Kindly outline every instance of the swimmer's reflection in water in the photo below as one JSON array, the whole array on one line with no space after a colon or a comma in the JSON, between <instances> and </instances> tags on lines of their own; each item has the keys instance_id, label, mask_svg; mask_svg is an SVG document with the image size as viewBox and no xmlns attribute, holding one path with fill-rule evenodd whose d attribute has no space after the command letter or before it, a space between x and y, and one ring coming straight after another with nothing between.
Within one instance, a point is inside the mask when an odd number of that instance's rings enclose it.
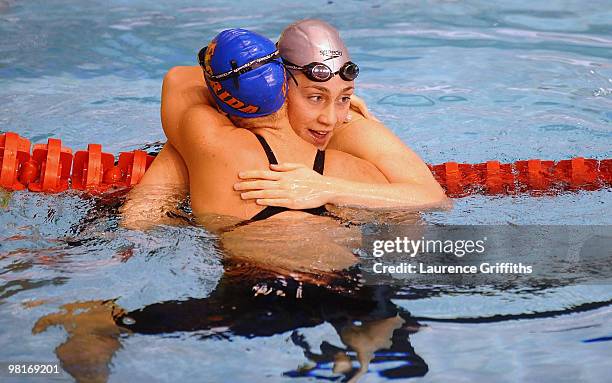
<instances>
[{"instance_id":1,"label":"swimmer's reflection in water","mask_svg":"<svg viewBox=\"0 0 612 383\"><path fill-rule=\"evenodd\" d=\"M367 372L370 364L376 365L376 371L381 376L391 378L423 376L428 372L428 367L424 360L416 354L409 341L409 336L421 327L408 313L391 302L393 291L389 286L363 286L348 290L350 286L319 286L297 282L290 278L257 278L257 284L249 283L242 272L233 272L248 266L243 264L238 266L226 265L226 272L213 292L208 298L156 303L128 313L123 312L115 317L117 325L134 333L147 334L163 334L177 332L193 332L203 338L240 336L248 338L263 337L290 332L293 344L303 349L304 356L310 360L307 366L284 372L286 377L301 377L322 378L343 374L346 381L355 381ZM317 326L324 323L331 324L344 344L336 346L324 340L319 346L320 351L314 351L299 329Z\"/></svg>"}]
</instances>

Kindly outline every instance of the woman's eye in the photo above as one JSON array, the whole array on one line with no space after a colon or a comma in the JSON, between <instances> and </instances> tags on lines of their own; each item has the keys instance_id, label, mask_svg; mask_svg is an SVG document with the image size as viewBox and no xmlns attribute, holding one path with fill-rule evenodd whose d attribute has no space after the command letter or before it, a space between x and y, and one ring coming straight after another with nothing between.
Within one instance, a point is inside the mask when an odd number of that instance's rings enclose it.
<instances>
[{"instance_id":1,"label":"woman's eye","mask_svg":"<svg viewBox=\"0 0 612 383\"><path fill-rule=\"evenodd\" d=\"M350 103L351 99L351 97L349 96L344 96L341 98L341 102L344 103Z\"/></svg>"},{"instance_id":2,"label":"woman's eye","mask_svg":"<svg viewBox=\"0 0 612 383\"><path fill-rule=\"evenodd\" d=\"M319 95L313 95L308 97L309 99L310 100L314 102L319 102L323 100L323 97Z\"/></svg>"}]
</instances>

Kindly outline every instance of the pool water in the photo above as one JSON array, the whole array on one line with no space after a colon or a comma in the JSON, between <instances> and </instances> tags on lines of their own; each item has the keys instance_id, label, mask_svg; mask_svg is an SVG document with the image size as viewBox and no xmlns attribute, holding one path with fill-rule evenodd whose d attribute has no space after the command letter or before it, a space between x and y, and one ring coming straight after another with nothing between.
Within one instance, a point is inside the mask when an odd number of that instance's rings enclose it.
<instances>
[{"instance_id":1,"label":"pool water","mask_svg":"<svg viewBox=\"0 0 612 383\"><path fill-rule=\"evenodd\" d=\"M163 226L147 232L119 229L117 210L123 196L90 197L74 192L52 195L17 192L1 198L0 215L0 361L58 361L58 354L111 354L107 372L97 372L111 381L341 381L353 378L367 383L420 376L424 381L509 382L520 381L608 381L612 351L612 290L607 283L544 284L536 289L491 289L485 292L428 286L389 288L366 286L358 294L336 293L316 286L265 285L303 298L283 300L274 294L252 298L253 281L230 273L215 235L198 226ZM220 30L232 27L249 28L273 39L292 21L307 17L324 18L339 29L361 71L356 90L374 113L429 164L447 161L478 162L495 159L505 162L534 158L556 160L577 157L612 158L612 1L515 1L502 6L483 1L392 1L244 2L230 5L226 2L182 0L170 2L122 1L0 1L0 131L14 131L38 144L56 136L75 151L95 141L114 154L164 140L159 119L161 78L171 66L195 64L195 53ZM424 222L440 225L612 225L610 189L542 197L474 196L456 200L453 211L423 213ZM113 310L117 322L135 331L117 336L107 328L78 344L74 322L87 328L97 310ZM368 371L357 372L360 346L375 349ZM73 315L46 322L40 320L60 311L74 310ZM87 370L77 357L71 368Z\"/></svg>"}]
</instances>

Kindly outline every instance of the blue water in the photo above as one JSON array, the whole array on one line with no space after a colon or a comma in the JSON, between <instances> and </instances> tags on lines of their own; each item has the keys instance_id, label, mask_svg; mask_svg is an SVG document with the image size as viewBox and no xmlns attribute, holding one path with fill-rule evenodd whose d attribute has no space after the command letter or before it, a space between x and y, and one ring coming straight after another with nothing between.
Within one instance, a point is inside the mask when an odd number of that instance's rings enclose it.
<instances>
[{"instance_id":1,"label":"blue water","mask_svg":"<svg viewBox=\"0 0 612 383\"><path fill-rule=\"evenodd\" d=\"M286 24L304 17L327 19L341 31L354 60L362 67L356 90L375 114L427 162L544 159L558 160L573 157L612 158L612 1L514 1L504 5L473 1L372 2L358 1L275 2L253 1L240 3L183 1L164 2L128 1L32 1L0 0L0 131L14 131L38 143L57 136L76 151L95 141L113 154L163 140L159 117L161 79L170 66L195 64L195 52L220 30L231 27L249 28L275 39ZM63 327L53 327L33 336L35 321L69 303L112 299L129 312L161 302L210 298L223 275L222 257L214 235L199 227L162 227L146 233L117 229L116 201L101 201L70 192L59 195L13 194L0 214L0 361L58 361L54 349L67 339ZM422 327L397 333L395 341L409 340L412 349L402 349L423 381L597 381L609 380L612 329L611 290L609 285L571 285L545 287L538 292L493 290L486 294L426 291L422 296L411 296L409 287L403 288L391 304L409 312ZM110 381L262 381L281 382L328 377L339 381L344 375L332 373L330 361L317 364L291 336L300 334L317 354L323 341L346 349L338 330L323 316L309 326L288 321L290 328L268 335L243 336L229 322L212 329L164 334L124 336L110 366ZM458 200L451 212L425 213L424 221L438 224L546 224L611 225L610 189L548 197L475 196ZM360 381L374 382L387 380L381 372L400 362L373 363ZM516 315L510 319L484 320L498 315ZM321 312L325 303L307 302ZM258 319L253 323L265 329L267 321ZM532 318L534 313L557 312Z\"/></svg>"}]
</instances>

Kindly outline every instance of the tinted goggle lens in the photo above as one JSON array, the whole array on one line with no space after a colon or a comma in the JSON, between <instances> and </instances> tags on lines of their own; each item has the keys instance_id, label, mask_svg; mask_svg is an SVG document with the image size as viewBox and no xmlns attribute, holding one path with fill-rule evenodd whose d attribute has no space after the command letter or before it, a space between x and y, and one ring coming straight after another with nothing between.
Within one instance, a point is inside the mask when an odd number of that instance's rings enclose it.
<instances>
[{"instance_id":1,"label":"tinted goggle lens","mask_svg":"<svg viewBox=\"0 0 612 383\"><path fill-rule=\"evenodd\" d=\"M323 64L317 64L311 67L309 72L311 76L315 79L319 81L325 81L329 80L332 76L332 73L330 68Z\"/></svg>"},{"instance_id":2,"label":"tinted goggle lens","mask_svg":"<svg viewBox=\"0 0 612 383\"><path fill-rule=\"evenodd\" d=\"M346 81L351 81L358 77L359 72L359 68L356 64L351 62L347 62L340 70L339 73L342 79Z\"/></svg>"}]
</instances>

